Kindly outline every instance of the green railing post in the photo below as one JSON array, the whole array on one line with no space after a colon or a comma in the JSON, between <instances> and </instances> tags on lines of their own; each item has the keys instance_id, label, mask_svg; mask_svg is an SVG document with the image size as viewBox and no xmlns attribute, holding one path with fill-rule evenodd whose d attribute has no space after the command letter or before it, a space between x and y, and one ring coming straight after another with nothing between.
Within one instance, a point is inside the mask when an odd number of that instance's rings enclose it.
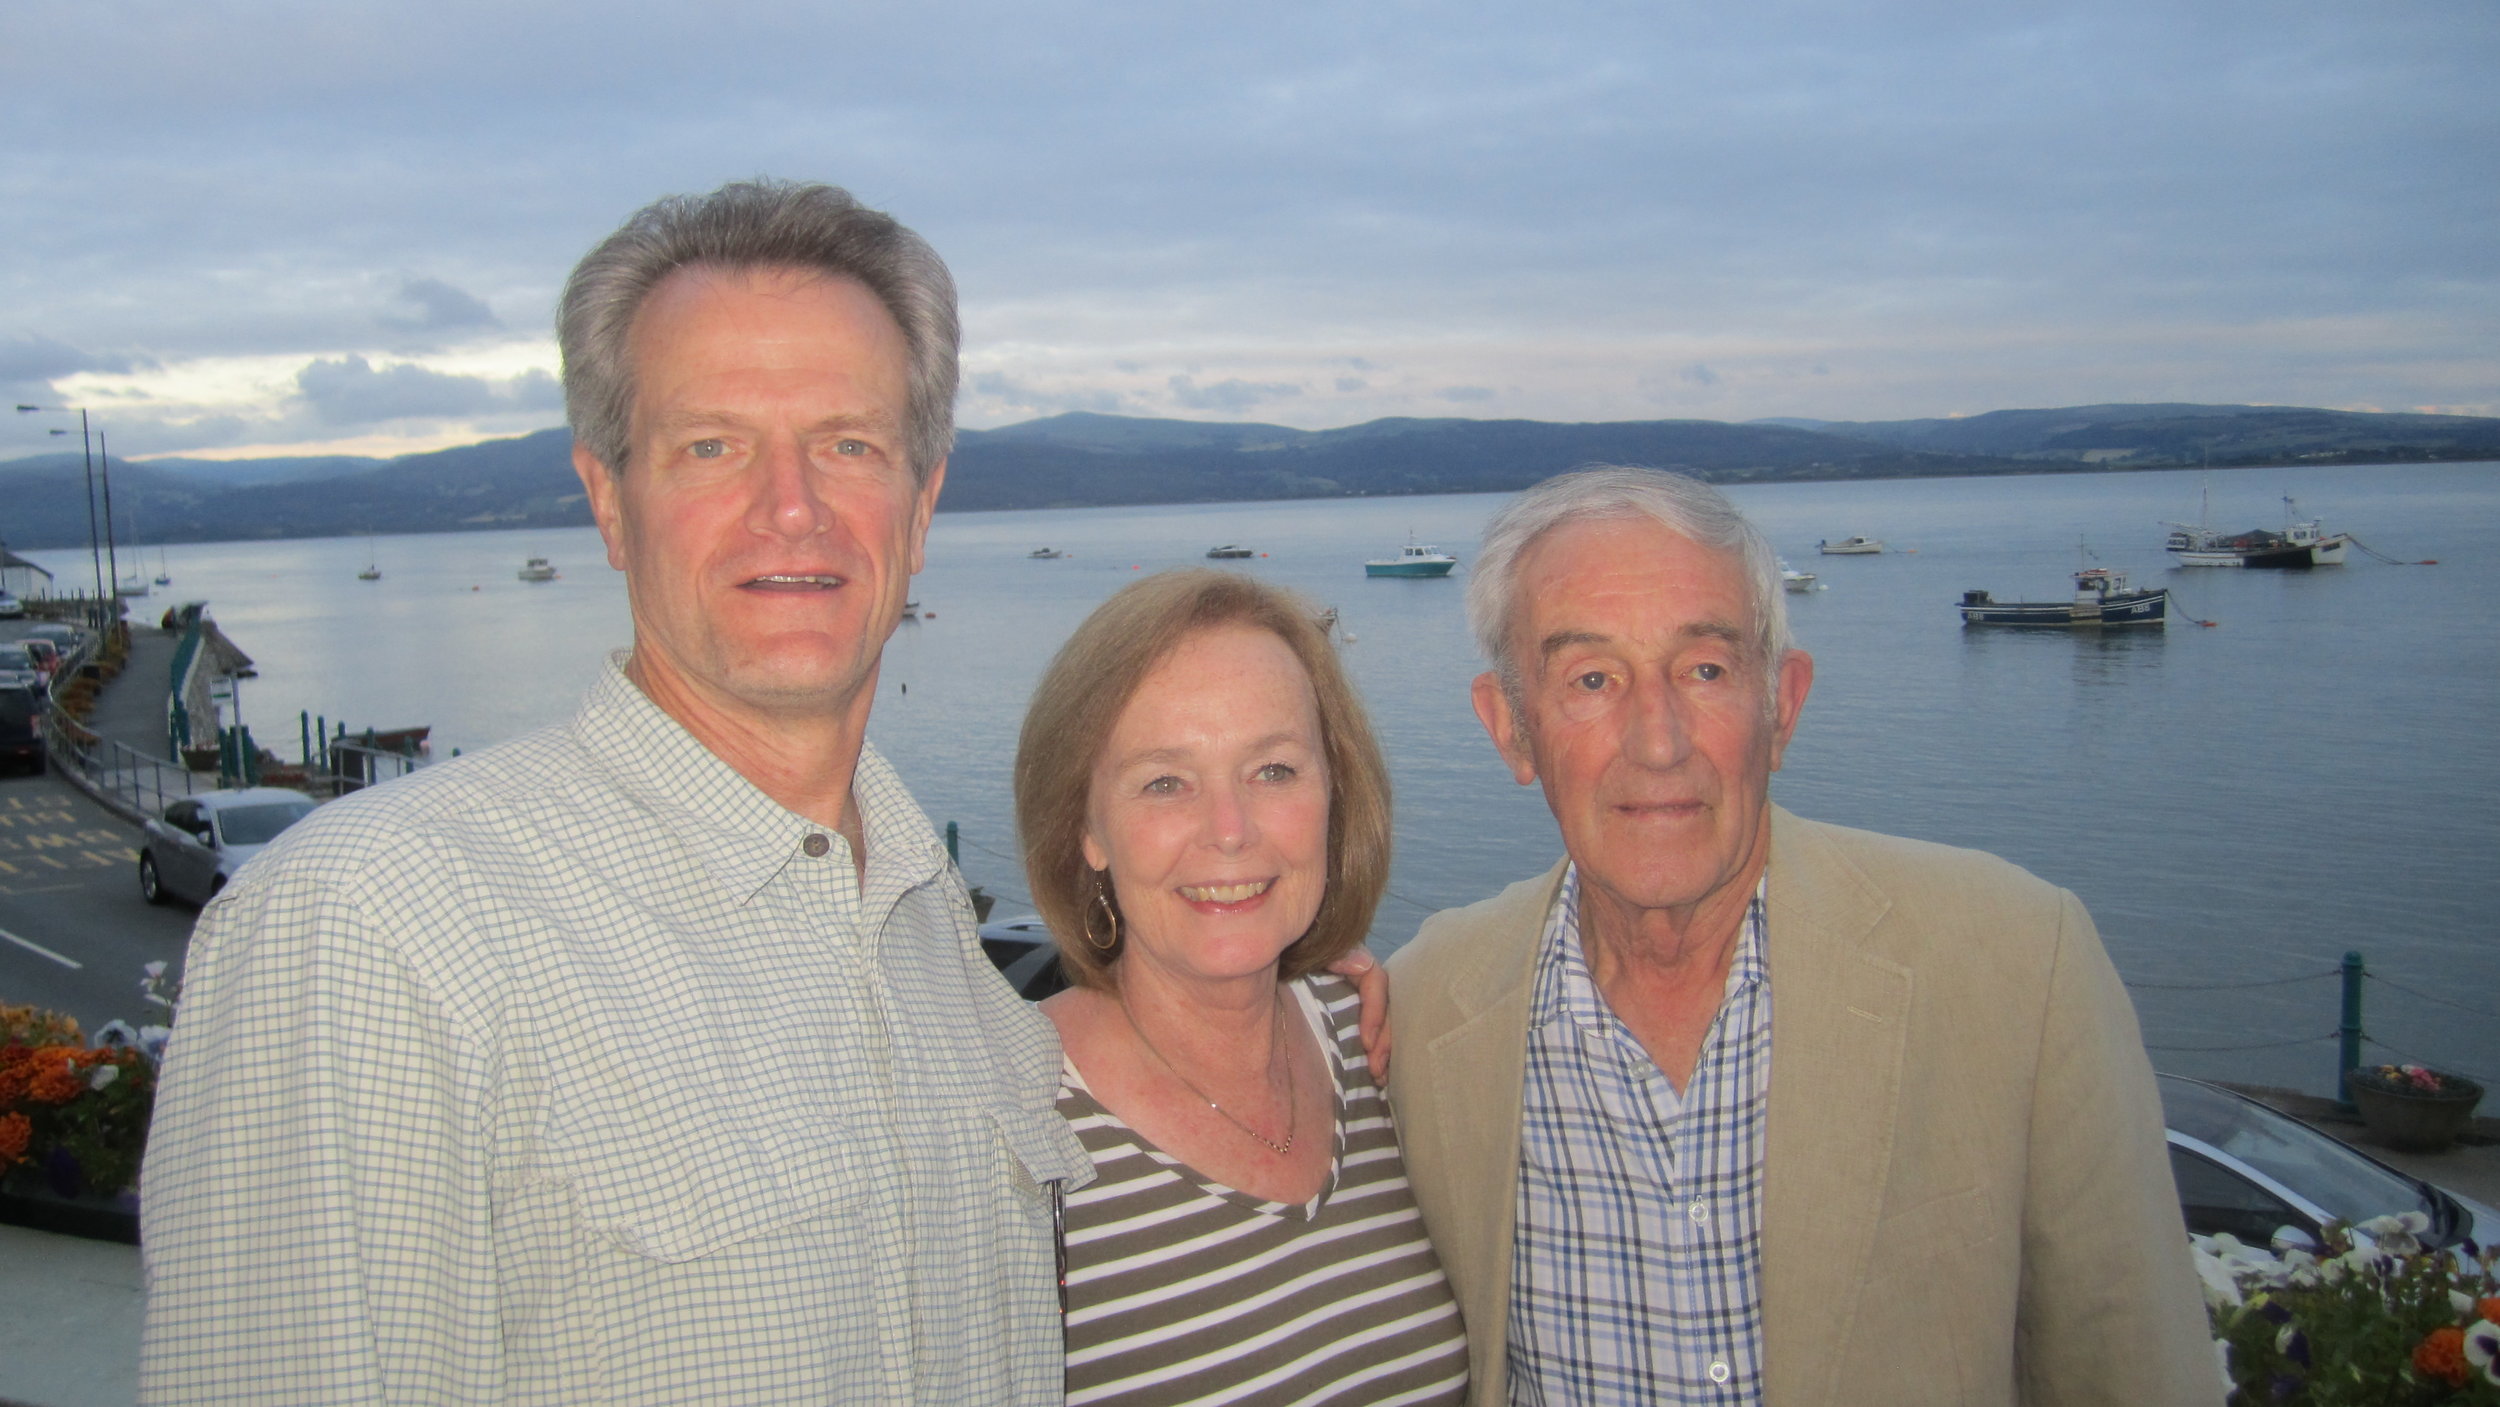
<instances>
[{"instance_id":1,"label":"green railing post","mask_svg":"<svg viewBox=\"0 0 2500 1407\"><path fill-rule=\"evenodd\" d=\"M945 843L951 861L959 865L959 829L957 821L949 820L945 827Z\"/></svg>"},{"instance_id":2,"label":"green railing post","mask_svg":"<svg viewBox=\"0 0 2500 1407\"><path fill-rule=\"evenodd\" d=\"M308 711L299 711L299 735L302 763L307 770L312 766L313 757L311 739L311 716Z\"/></svg>"},{"instance_id":3,"label":"green railing post","mask_svg":"<svg viewBox=\"0 0 2500 1407\"><path fill-rule=\"evenodd\" d=\"M2355 1112L2347 1084L2347 1074L2361 1065L2363 987L2366 971L2362 953L2348 950L2342 961L2342 1011L2339 1029L2339 1066L2335 1083L2338 1108L2346 1112Z\"/></svg>"}]
</instances>

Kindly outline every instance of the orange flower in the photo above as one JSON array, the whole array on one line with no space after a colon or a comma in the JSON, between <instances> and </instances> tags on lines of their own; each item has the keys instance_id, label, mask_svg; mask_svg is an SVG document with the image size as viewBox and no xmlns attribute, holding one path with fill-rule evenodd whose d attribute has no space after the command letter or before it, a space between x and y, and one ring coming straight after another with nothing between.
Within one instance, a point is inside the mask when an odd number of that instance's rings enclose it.
<instances>
[{"instance_id":1,"label":"orange flower","mask_svg":"<svg viewBox=\"0 0 2500 1407\"><path fill-rule=\"evenodd\" d=\"M2500 1324L2500 1296L2481 1298L2475 1306L2475 1312L2482 1320Z\"/></svg>"},{"instance_id":2,"label":"orange flower","mask_svg":"<svg viewBox=\"0 0 2500 1407\"><path fill-rule=\"evenodd\" d=\"M32 1137L32 1122L23 1114L13 1112L0 1116L0 1167L12 1166L23 1159Z\"/></svg>"},{"instance_id":3,"label":"orange flower","mask_svg":"<svg viewBox=\"0 0 2500 1407\"><path fill-rule=\"evenodd\" d=\"M2452 1387L2462 1388L2468 1380L2468 1367L2464 1355L2464 1331L2461 1327L2449 1326L2433 1330L2412 1353L2413 1366L2426 1377L2443 1381Z\"/></svg>"},{"instance_id":4,"label":"orange flower","mask_svg":"<svg viewBox=\"0 0 2500 1407\"><path fill-rule=\"evenodd\" d=\"M48 1047L36 1052L26 1064L32 1067L26 1096L40 1103L63 1104L77 1097L85 1089L85 1082L76 1072L75 1051L58 1047Z\"/></svg>"}]
</instances>

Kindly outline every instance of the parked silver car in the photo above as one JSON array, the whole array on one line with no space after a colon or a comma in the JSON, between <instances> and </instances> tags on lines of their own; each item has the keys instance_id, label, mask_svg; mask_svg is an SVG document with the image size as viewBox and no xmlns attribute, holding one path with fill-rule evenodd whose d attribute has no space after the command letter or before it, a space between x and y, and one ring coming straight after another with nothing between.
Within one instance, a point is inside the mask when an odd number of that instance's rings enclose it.
<instances>
[{"instance_id":1,"label":"parked silver car","mask_svg":"<svg viewBox=\"0 0 2500 1407\"><path fill-rule=\"evenodd\" d=\"M296 790L263 787L204 792L170 803L159 818L147 820L139 864L140 893L152 904L178 900L204 905L249 860L290 825L315 809L314 799Z\"/></svg>"},{"instance_id":2,"label":"parked silver car","mask_svg":"<svg viewBox=\"0 0 2500 1407\"><path fill-rule=\"evenodd\" d=\"M2225 1231L2249 1246L2266 1247L2286 1227L2320 1246L2324 1224L2332 1219L2354 1224L2387 1214L2422 1212L2430 1224L2419 1240L2433 1250L2470 1239L2487 1246L2500 1237L2500 1212L2390 1167L2333 1138L2233 1090L2166 1073L2158 1077L2173 1173L2189 1233L2207 1235Z\"/></svg>"}]
</instances>

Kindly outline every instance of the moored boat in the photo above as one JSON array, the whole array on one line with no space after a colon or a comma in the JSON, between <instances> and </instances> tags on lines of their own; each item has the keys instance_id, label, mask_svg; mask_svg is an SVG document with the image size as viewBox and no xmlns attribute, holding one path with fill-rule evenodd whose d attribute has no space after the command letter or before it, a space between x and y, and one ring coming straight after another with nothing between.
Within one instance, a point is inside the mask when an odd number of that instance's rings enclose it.
<instances>
[{"instance_id":1,"label":"moored boat","mask_svg":"<svg viewBox=\"0 0 2500 1407\"><path fill-rule=\"evenodd\" d=\"M1029 552L1026 557L1030 560L1055 560L1065 558L1068 554L1060 550L1049 547L1042 547Z\"/></svg>"},{"instance_id":2,"label":"moored boat","mask_svg":"<svg viewBox=\"0 0 2500 1407\"><path fill-rule=\"evenodd\" d=\"M530 557L517 574L518 579L527 582L543 582L556 580L558 576L557 570L546 557Z\"/></svg>"},{"instance_id":3,"label":"moored boat","mask_svg":"<svg viewBox=\"0 0 2500 1407\"><path fill-rule=\"evenodd\" d=\"M1210 548L1205 555L1208 559L1246 559L1255 556L1253 549L1235 544L1225 544Z\"/></svg>"},{"instance_id":4,"label":"moored boat","mask_svg":"<svg viewBox=\"0 0 2500 1407\"><path fill-rule=\"evenodd\" d=\"M1867 555L1880 554L1886 550L1883 541L1860 536L1852 536L1838 541L1824 540L1818 541L1818 550L1823 555Z\"/></svg>"},{"instance_id":5,"label":"moored boat","mask_svg":"<svg viewBox=\"0 0 2500 1407\"><path fill-rule=\"evenodd\" d=\"M1965 625L1995 625L2070 628L2075 627L2160 626L2165 623L2168 600L2167 589L2130 590L2124 572L2094 566L2074 573L2074 598L2061 602L1998 602L1986 590L1966 590L1959 606Z\"/></svg>"},{"instance_id":6,"label":"moored boat","mask_svg":"<svg viewBox=\"0 0 2500 1407\"><path fill-rule=\"evenodd\" d=\"M1804 593L1819 589L1816 574L1798 571L1791 567L1781 558L1778 564L1783 587L1789 592Z\"/></svg>"},{"instance_id":7,"label":"moored boat","mask_svg":"<svg viewBox=\"0 0 2500 1407\"><path fill-rule=\"evenodd\" d=\"M2262 529L2227 535L2200 524L2167 523L2171 531L2165 545L2175 565L2185 567L2233 567L2302 570L2317 566L2342 565L2349 534L2325 534L2320 520L2297 521L2295 500L2285 497L2287 525L2280 533Z\"/></svg>"},{"instance_id":8,"label":"moored boat","mask_svg":"<svg viewBox=\"0 0 2500 1407\"><path fill-rule=\"evenodd\" d=\"M1409 541L1394 558L1369 560L1366 564L1366 576L1379 577L1433 578L1446 576L1457 564L1457 559L1441 551L1435 546Z\"/></svg>"}]
</instances>

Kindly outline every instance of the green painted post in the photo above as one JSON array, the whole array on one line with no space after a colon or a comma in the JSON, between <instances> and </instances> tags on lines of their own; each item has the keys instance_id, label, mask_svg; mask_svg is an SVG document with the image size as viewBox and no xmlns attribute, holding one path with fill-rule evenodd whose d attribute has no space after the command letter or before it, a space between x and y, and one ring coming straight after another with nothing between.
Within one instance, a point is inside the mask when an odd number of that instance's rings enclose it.
<instances>
[{"instance_id":1,"label":"green painted post","mask_svg":"<svg viewBox=\"0 0 2500 1407\"><path fill-rule=\"evenodd\" d=\"M2361 1065L2363 987L2366 971L2362 953L2348 950L2342 961L2342 1015L2339 1030L2339 1068L2335 1084L2338 1108L2345 1112L2355 1112L2347 1084L2347 1074Z\"/></svg>"},{"instance_id":2,"label":"green painted post","mask_svg":"<svg viewBox=\"0 0 2500 1407\"><path fill-rule=\"evenodd\" d=\"M951 820L946 823L945 832L945 843L951 861L959 865L959 828L957 822Z\"/></svg>"}]
</instances>

